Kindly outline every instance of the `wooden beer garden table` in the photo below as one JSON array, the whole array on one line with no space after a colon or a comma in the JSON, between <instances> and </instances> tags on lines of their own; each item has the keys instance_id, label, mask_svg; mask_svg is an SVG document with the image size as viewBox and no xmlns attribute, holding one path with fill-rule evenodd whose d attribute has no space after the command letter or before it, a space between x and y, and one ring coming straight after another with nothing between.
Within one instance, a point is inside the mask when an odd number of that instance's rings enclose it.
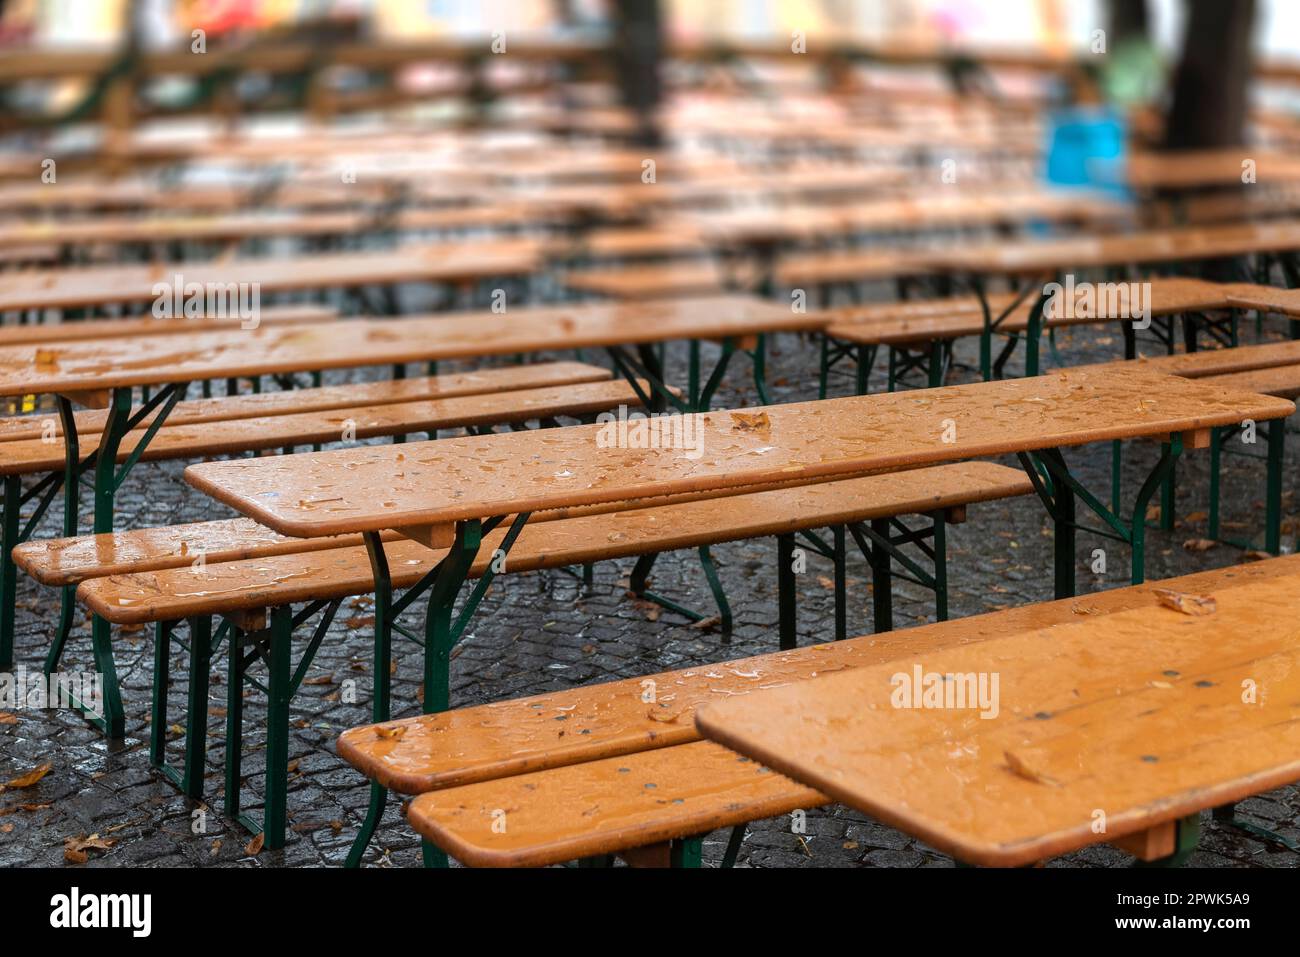
<instances>
[{"instance_id":1,"label":"wooden beer garden table","mask_svg":"<svg viewBox=\"0 0 1300 957\"><path fill-rule=\"evenodd\" d=\"M1294 572L1274 579L1215 589L1211 596L1173 595L1173 603L1189 602L1192 612L1166 607L1129 610L1021 632L708 703L696 713L696 726L706 737L923 841L969 865L1022 866L1100 842L1112 843L1147 861L1180 864L1197 844L1200 811L1216 809L1300 779L1300 637L1294 626L1300 575ZM931 676L995 692L959 707L923 707L917 680ZM1247 679L1258 687L1258 703L1247 702L1242 689Z\"/></svg>"},{"instance_id":2,"label":"wooden beer garden table","mask_svg":"<svg viewBox=\"0 0 1300 957\"><path fill-rule=\"evenodd\" d=\"M1102 534L1132 545L1132 581L1143 581L1146 504L1185 446L1203 447L1213 426L1288 416L1295 408L1290 401L1223 389L1184 379L1124 369L1060 375L728 411L695 412L704 454L689 458L674 448L617 448L601 441L603 425L500 434L191 465L184 474L190 484L276 532L306 538L361 532L367 542L376 584L377 642L393 599L382 534L388 530L434 549L451 549L423 582L430 590L426 637L425 710L446 708L449 655L460 625L452 623L454 607L485 532L510 522L503 548L506 553L531 514L553 510L619 510L677 497L712 496L1015 453L1055 523L1055 590L1059 598L1075 594L1077 500L1107 524ZM1164 452L1126 513L1109 510L1071 475L1062 450L1091 443L1141 438L1161 440ZM467 599L460 620L472 611L493 578L487 574ZM1049 490L1038 469L1052 476ZM387 720L386 704L375 720Z\"/></svg>"},{"instance_id":3,"label":"wooden beer garden table","mask_svg":"<svg viewBox=\"0 0 1300 957\"><path fill-rule=\"evenodd\" d=\"M1172 264L1263 253L1276 255L1290 274L1300 281L1300 266L1295 257L1300 248L1300 222L1281 222L1199 227L1179 227L1126 234L1012 242L1000 241L928 252L926 257L936 270L967 279L981 301L984 323L980 347L981 372L986 380L993 376L992 334L1039 287L1037 301L1033 304L1026 333L1026 375L1036 375L1039 368L1039 345L1048 295L1045 284L1059 281L1068 270L1144 265ZM1019 293L995 319L988 302L986 280L1003 275L1022 284ZM1018 332L1012 336L997 364L1004 362L1018 339Z\"/></svg>"},{"instance_id":4,"label":"wooden beer garden table","mask_svg":"<svg viewBox=\"0 0 1300 957\"><path fill-rule=\"evenodd\" d=\"M64 448L65 469L49 475L24 492L22 471L0 460L4 521L0 552L0 664L10 659L16 575L11 549L26 539L62 488L66 534L76 534L81 475L93 475L93 532L113 531L116 492L192 382L393 364L395 376L404 375L406 364L603 347L623 376L651 380L648 392L635 382L638 395L650 408L672 407L686 412L708 407L736 350L753 350L755 382L761 386L765 371L756 341L769 332L817 329L820 320L751 297L725 296L627 304L596 303L565 307L521 308L504 314L474 313L381 320L355 320L164 335L133 335L116 338L0 347L0 397L55 396ZM653 345L680 338L691 341L691 383L684 396L667 385ZM73 406L107 407L107 415L93 448L84 457ZM701 384L698 361L702 338L721 342L720 358L708 379ZM132 408L136 388L162 386L139 407ZM122 455L123 441L138 428L138 441L129 454ZM37 503L25 527L18 511L29 502Z\"/></svg>"},{"instance_id":5,"label":"wooden beer garden table","mask_svg":"<svg viewBox=\"0 0 1300 957\"><path fill-rule=\"evenodd\" d=\"M247 284L268 292L390 286L405 282L434 282L461 283L482 279L533 274L541 269L543 245L533 240L512 239L483 242L453 242L410 244L387 250L209 262L83 267L38 270L0 275L0 311L53 308L83 308L113 304L145 302L158 298L157 286L191 285L230 287Z\"/></svg>"}]
</instances>

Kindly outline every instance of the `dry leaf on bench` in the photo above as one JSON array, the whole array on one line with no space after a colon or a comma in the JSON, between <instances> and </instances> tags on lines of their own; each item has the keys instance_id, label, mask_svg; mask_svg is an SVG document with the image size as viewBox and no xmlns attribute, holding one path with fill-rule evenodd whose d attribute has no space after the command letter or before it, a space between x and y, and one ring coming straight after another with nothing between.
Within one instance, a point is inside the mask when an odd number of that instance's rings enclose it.
<instances>
[{"instance_id":1,"label":"dry leaf on bench","mask_svg":"<svg viewBox=\"0 0 1300 957\"><path fill-rule=\"evenodd\" d=\"M1207 616L1215 613L1217 609L1217 603L1214 597L1210 595L1197 595L1181 593L1168 589L1153 589L1153 593L1162 605L1176 611L1192 616Z\"/></svg>"}]
</instances>

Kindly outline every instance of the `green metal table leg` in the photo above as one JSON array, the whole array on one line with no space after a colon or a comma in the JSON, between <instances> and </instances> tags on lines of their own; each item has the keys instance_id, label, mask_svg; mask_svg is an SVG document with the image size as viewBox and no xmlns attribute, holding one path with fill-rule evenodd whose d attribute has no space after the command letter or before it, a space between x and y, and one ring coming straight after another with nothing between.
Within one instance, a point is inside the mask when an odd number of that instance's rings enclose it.
<instances>
[{"instance_id":1,"label":"green metal table leg","mask_svg":"<svg viewBox=\"0 0 1300 957\"><path fill-rule=\"evenodd\" d=\"M155 626L155 640L150 729L150 761L152 768L161 768L165 763L166 736L168 727L166 719L170 676L171 635L175 622L157 622Z\"/></svg>"},{"instance_id":2,"label":"green metal table leg","mask_svg":"<svg viewBox=\"0 0 1300 957\"><path fill-rule=\"evenodd\" d=\"M227 657L227 705L225 741L225 780L223 806L226 817L232 820L239 820L242 804L242 744L245 673L244 656L239 639L241 632L232 625Z\"/></svg>"},{"instance_id":3,"label":"green metal table leg","mask_svg":"<svg viewBox=\"0 0 1300 957\"><path fill-rule=\"evenodd\" d=\"M1210 429L1209 468L1209 478L1210 482L1209 495L1208 525L1207 529L1208 537L1212 540L1218 540L1220 531L1221 460L1222 444L1224 429L1220 427Z\"/></svg>"},{"instance_id":4,"label":"green metal table leg","mask_svg":"<svg viewBox=\"0 0 1300 957\"><path fill-rule=\"evenodd\" d=\"M795 539L793 534L777 535L778 589L778 619L779 649L788 650L795 648L797 644L796 619L797 598L796 587L796 575L793 567Z\"/></svg>"},{"instance_id":5,"label":"green metal table leg","mask_svg":"<svg viewBox=\"0 0 1300 957\"><path fill-rule=\"evenodd\" d=\"M1157 465L1139 491L1134 507L1130 524L1132 553L1131 583L1135 585L1142 584L1145 580L1145 543L1146 515L1149 502L1155 491L1163 482L1167 473L1174 468L1182 450L1182 435L1175 435L1169 443L1162 443L1162 455Z\"/></svg>"},{"instance_id":6,"label":"green metal table leg","mask_svg":"<svg viewBox=\"0 0 1300 957\"><path fill-rule=\"evenodd\" d=\"M388 721L391 716L391 690L392 594L391 577L380 533L370 532L364 535L374 578L375 590L375 614L372 671L373 682L372 719L375 723ZM388 795L387 788L373 781L370 786L369 804L366 817L351 847L345 864L347 868L357 868L382 817Z\"/></svg>"},{"instance_id":7,"label":"green metal table leg","mask_svg":"<svg viewBox=\"0 0 1300 957\"><path fill-rule=\"evenodd\" d=\"M1269 420L1266 427L1267 455L1267 476L1265 534L1265 551L1277 556L1280 552L1284 446L1286 431L1286 419Z\"/></svg>"},{"instance_id":8,"label":"green metal table leg","mask_svg":"<svg viewBox=\"0 0 1300 957\"><path fill-rule=\"evenodd\" d=\"M670 845L670 866L674 868L688 868L695 869L700 867L702 863L702 837L691 837L672 841Z\"/></svg>"},{"instance_id":9,"label":"green metal table leg","mask_svg":"<svg viewBox=\"0 0 1300 957\"><path fill-rule=\"evenodd\" d=\"M766 375L767 334L763 333L758 335L755 347L750 354L753 368L753 378L757 395L762 405L771 405L771 400L767 390Z\"/></svg>"},{"instance_id":10,"label":"green metal table leg","mask_svg":"<svg viewBox=\"0 0 1300 957\"><path fill-rule=\"evenodd\" d=\"M846 532L844 525L837 525L832 528L833 547L835 624L835 640L844 640L847 636L847 565Z\"/></svg>"},{"instance_id":11,"label":"green metal table leg","mask_svg":"<svg viewBox=\"0 0 1300 957\"><path fill-rule=\"evenodd\" d=\"M936 600L936 617L938 621L948 621L948 589L946 551L946 514L942 509L931 513L933 536L933 575Z\"/></svg>"},{"instance_id":12,"label":"green metal table leg","mask_svg":"<svg viewBox=\"0 0 1300 957\"><path fill-rule=\"evenodd\" d=\"M190 618L190 670L187 696L188 704L185 726L185 752L181 792L187 797L198 800L202 795L206 760L208 717L208 703L212 645L212 618L207 615ZM227 741L227 749L238 744Z\"/></svg>"},{"instance_id":13,"label":"green metal table leg","mask_svg":"<svg viewBox=\"0 0 1300 957\"><path fill-rule=\"evenodd\" d=\"M930 345L930 352L927 383L930 388L942 387L945 376L945 343L941 340L934 340Z\"/></svg>"},{"instance_id":14,"label":"green metal table leg","mask_svg":"<svg viewBox=\"0 0 1300 957\"><path fill-rule=\"evenodd\" d=\"M688 395L692 408L699 408L700 378L700 340L691 339L688 346L689 353L688 368Z\"/></svg>"},{"instance_id":15,"label":"green metal table leg","mask_svg":"<svg viewBox=\"0 0 1300 957\"><path fill-rule=\"evenodd\" d=\"M18 543L20 528L21 477L17 475L4 476L3 526L0 530L0 630L0 671L8 672L13 670L14 658L13 646L14 640L16 605L17 569L12 557L12 550Z\"/></svg>"},{"instance_id":16,"label":"green metal table leg","mask_svg":"<svg viewBox=\"0 0 1300 957\"><path fill-rule=\"evenodd\" d=\"M823 332L820 336L820 357L818 387L818 400L826 399L830 366L829 358L830 337Z\"/></svg>"},{"instance_id":17,"label":"green metal table leg","mask_svg":"<svg viewBox=\"0 0 1300 957\"><path fill-rule=\"evenodd\" d=\"M747 825L742 824L733 827L721 864L721 868L728 869L733 868L746 835Z\"/></svg>"},{"instance_id":18,"label":"green metal table leg","mask_svg":"<svg viewBox=\"0 0 1300 957\"><path fill-rule=\"evenodd\" d=\"M451 624L456 598L467 577L481 542L482 529L480 520L458 522L453 545L441 564L437 575L430 589L425 635L424 675L425 681L423 710L427 715L449 709L450 654L456 638Z\"/></svg>"},{"instance_id":19,"label":"green metal table leg","mask_svg":"<svg viewBox=\"0 0 1300 957\"><path fill-rule=\"evenodd\" d=\"M877 346L858 345L856 351L855 382L855 395L866 395L868 391L869 376L873 366L877 350ZM889 391L893 391L891 377L891 386Z\"/></svg>"},{"instance_id":20,"label":"green metal table leg","mask_svg":"<svg viewBox=\"0 0 1300 957\"><path fill-rule=\"evenodd\" d=\"M445 869L449 867L448 857L440 848L425 839L422 843L422 863L425 868L436 869Z\"/></svg>"},{"instance_id":21,"label":"green metal table leg","mask_svg":"<svg viewBox=\"0 0 1300 957\"><path fill-rule=\"evenodd\" d=\"M1176 466L1171 466L1167 473L1161 486L1161 503L1160 528L1164 531L1173 531L1175 523L1175 516Z\"/></svg>"},{"instance_id":22,"label":"green metal table leg","mask_svg":"<svg viewBox=\"0 0 1300 957\"><path fill-rule=\"evenodd\" d=\"M280 606L271 611L269 626L266 761L266 794L263 819L264 846L271 850L284 848L287 817L287 795L289 711L291 693L291 671L290 662L293 616L290 606Z\"/></svg>"},{"instance_id":23,"label":"green metal table leg","mask_svg":"<svg viewBox=\"0 0 1300 957\"><path fill-rule=\"evenodd\" d=\"M872 577L873 607L873 632L878 633L893 631L891 554L878 544L873 544L870 551L870 562ZM872 519L869 526L877 536L888 537L889 533L888 519Z\"/></svg>"}]
</instances>

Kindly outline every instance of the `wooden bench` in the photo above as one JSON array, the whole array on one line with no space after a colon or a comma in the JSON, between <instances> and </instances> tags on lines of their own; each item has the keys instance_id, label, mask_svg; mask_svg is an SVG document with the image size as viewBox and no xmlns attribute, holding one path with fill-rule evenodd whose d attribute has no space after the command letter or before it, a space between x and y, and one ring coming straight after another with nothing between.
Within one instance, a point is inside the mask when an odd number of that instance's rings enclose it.
<instances>
[{"instance_id":1,"label":"wooden bench","mask_svg":"<svg viewBox=\"0 0 1300 957\"><path fill-rule=\"evenodd\" d=\"M928 661L932 656L1022 632L1070 625L1136 609L1149 616L1161 613L1158 589L1211 594L1300 575L1300 557L1287 557L966 618L711 665L698 666L351 729L339 736L337 753L380 787L420 797L408 808L407 819L425 837L464 863L479 866L538 866L610 853L667 864L669 848L725 826L743 830L745 823L827 803L824 796L711 743L704 742L693 718L697 708L768 688L802 684L821 676L903 660ZM506 813L504 832L492 828L498 809ZM739 843L734 837L727 858L733 859Z\"/></svg>"},{"instance_id":2,"label":"wooden bench","mask_svg":"<svg viewBox=\"0 0 1300 957\"><path fill-rule=\"evenodd\" d=\"M722 497L567 517L540 512L510 543L506 527L489 533L467 575L490 582L494 576L635 557L631 591L682 611L682 607L645 589L653 557L676 549L697 548L714 594L724 635L730 631L731 614L713 568L709 547L725 542L775 536L777 540L780 647L795 647L797 590L794 562L795 534L830 527L837 543L827 554L834 564L836 633L846 634L847 580L846 527L871 563L877 631L892 628L892 563L902 554L891 540L890 522L903 529L896 542L924 537L901 523L903 517L920 514L930 519L934 572L925 579L936 592L939 618L947 618L945 523L964 520L968 504L1030 493L1032 486L1021 472L991 463L968 463ZM14 551L20 566L45 584L67 586L79 581L78 599L103 620L120 625L156 624L155 686L152 749L155 766L164 766L166 680L172 628L189 619L191 636L210 634L212 616L224 617L230 628L253 633L231 641L253 643L264 639L267 610L302 604L315 608L376 590L370 553L356 535L314 540L308 549L261 529L246 530L247 520L24 544ZM188 741L200 751L187 750L185 770L170 776L195 798L201 779L205 678L211 656L200 641L192 651ZM393 588L416 588L449 554L390 534L384 548ZM284 823L271 815L264 822L268 842L279 847ZM238 814L238 771L227 777L227 809ZM280 806L283 782L272 769L268 808ZM226 757L238 767L239 728L233 727ZM231 672L232 696L241 694L244 674ZM196 589L195 555L204 560ZM317 644L333 610L317 626ZM904 558L909 571L926 575Z\"/></svg>"}]
</instances>

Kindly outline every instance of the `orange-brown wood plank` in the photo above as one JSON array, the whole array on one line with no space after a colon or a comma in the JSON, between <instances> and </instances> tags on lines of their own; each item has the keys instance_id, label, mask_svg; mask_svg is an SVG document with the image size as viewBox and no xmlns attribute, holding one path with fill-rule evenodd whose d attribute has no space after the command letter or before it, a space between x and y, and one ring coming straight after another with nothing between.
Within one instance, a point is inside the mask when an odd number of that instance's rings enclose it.
<instances>
[{"instance_id":1,"label":"orange-brown wood plank","mask_svg":"<svg viewBox=\"0 0 1300 957\"><path fill-rule=\"evenodd\" d=\"M281 533L306 537L430 524L663 495L896 470L1037 449L1202 430L1219 425L1284 417L1295 410L1290 400L1226 391L1181 378L1153 376L1130 368L1085 372L1071 371L1025 379L699 414L690 418L701 439L698 458L679 448L619 448L607 424L507 434L387 447L368 447L259 460L205 463L189 466L185 478L199 489Z\"/></svg>"},{"instance_id":2,"label":"orange-brown wood plank","mask_svg":"<svg viewBox=\"0 0 1300 957\"><path fill-rule=\"evenodd\" d=\"M379 737L366 727L347 730L338 739L338 753L367 776L400 793L416 793L699 740L693 720L695 709L707 703L902 658L929 657L951 649L1018 632L1055 627L1135 608L1151 614L1160 604L1154 592L1168 583L1157 582L1099 592L1090 596L1029 605L956 620L734 660L448 711L394 722L405 728L400 737ZM1177 588L1190 593L1219 593L1245 584L1300 575L1300 555L1189 575L1178 580Z\"/></svg>"},{"instance_id":3,"label":"orange-brown wood plank","mask_svg":"<svg viewBox=\"0 0 1300 957\"><path fill-rule=\"evenodd\" d=\"M825 797L714 744L696 743L424 794L411 803L407 816L414 829L461 862L480 867L535 867L636 848L826 804Z\"/></svg>"},{"instance_id":4,"label":"orange-brown wood plank","mask_svg":"<svg viewBox=\"0 0 1300 957\"><path fill-rule=\"evenodd\" d=\"M1300 634L1295 627L1300 574L1208 591L1214 610L1198 616L1168 607L1129 610L914 657L717 703L699 709L695 720L703 734L972 864L1013 866L1033 862L1236 801L1300 779ZM964 703L901 697L908 682L919 696L930 681L942 689L971 688L983 676L986 697ZM1177 579L1160 584L1183 595L1187 584Z\"/></svg>"}]
</instances>

